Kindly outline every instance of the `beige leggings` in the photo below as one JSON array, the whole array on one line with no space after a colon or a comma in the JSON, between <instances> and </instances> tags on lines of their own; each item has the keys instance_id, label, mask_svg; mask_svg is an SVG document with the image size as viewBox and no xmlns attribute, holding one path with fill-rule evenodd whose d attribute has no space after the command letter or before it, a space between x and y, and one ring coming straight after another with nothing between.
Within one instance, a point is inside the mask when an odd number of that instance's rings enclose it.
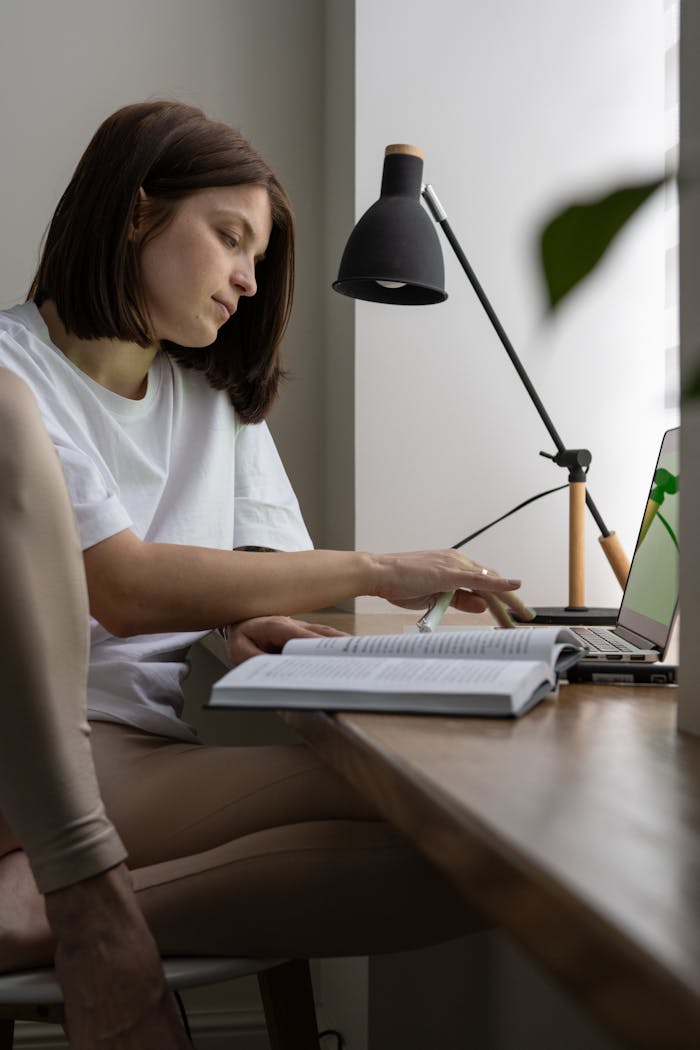
<instances>
[{"instance_id":1,"label":"beige leggings","mask_svg":"<svg viewBox=\"0 0 700 1050\"><path fill-rule=\"evenodd\" d=\"M480 924L455 891L341 779L321 763L306 746L214 747L171 741L114 724L94 723L93 748L104 803L127 848L139 900L163 953L226 953L279 956L318 956L364 954L397 950L454 937Z\"/></svg>"},{"instance_id":2,"label":"beige leggings","mask_svg":"<svg viewBox=\"0 0 700 1050\"><path fill-rule=\"evenodd\" d=\"M0 369L0 644L7 684L0 737L0 812L0 856L21 844L27 850L40 890L47 892L110 868L128 854L138 898L163 953L215 953L284 956L366 954L444 940L481 924L457 893L348 787L304 747L223 748L184 744L110 723L92 725L92 750L84 709L87 650L87 600L81 554L60 467L31 394L19 379Z\"/></svg>"}]
</instances>

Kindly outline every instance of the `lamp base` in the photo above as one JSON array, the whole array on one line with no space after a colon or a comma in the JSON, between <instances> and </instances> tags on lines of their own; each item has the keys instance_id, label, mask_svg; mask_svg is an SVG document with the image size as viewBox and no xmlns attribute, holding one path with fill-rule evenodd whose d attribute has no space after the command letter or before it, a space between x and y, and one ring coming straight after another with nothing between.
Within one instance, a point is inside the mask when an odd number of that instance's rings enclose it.
<instances>
[{"instance_id":1,"label":"lamp base","mask_svg":"<svg viewBox=\"0 0 700 1050\"><path fill-rule=\"evenodd\" d=\"M536 617L529 623L536 624L546 624L598 626L616 624L619 608L595 608L583 607L579 608L565 607L534 607Z\"/></svg>"}]
</instances>

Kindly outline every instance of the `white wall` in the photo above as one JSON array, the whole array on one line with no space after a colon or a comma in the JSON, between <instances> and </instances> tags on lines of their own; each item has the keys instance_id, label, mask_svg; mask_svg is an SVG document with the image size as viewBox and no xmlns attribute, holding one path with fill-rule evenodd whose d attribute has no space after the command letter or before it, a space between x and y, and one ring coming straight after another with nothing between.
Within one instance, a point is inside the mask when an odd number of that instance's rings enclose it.
<instances>
[{"instance_id":1,"label":"white wall","mask_svg":"<svg viewBox=\"0 0 700 1050\"><path fill-rule=\"evenodd\" d=\"M4 0L0 6L0 128L2 132L2 192L0 202L0 308L24 298L38 258L38 245L59 197L91 135L103 118L121 105L151 97L174 97L202 108L211 116L239 126L277 171L289 193L298 219L298 262L295 312L285 346L287 364L294 375L272 417L272 428L285 453L286 465L301 499L312 534L318 540L322 529L322 492L319 482L322 458L322 318L318 302L322 237L320 200L322 196L323 0L176 0L59 0Z\"/></svg>"},{"instance_id":2,"label":"white wall","mask_svg":"<svg viewBox=\"0 0 700 1050\"><path fill-rule=\"evenodd\" d=\"M609 528L616 530L631 554L660 436L677 417L664 409L663 306L663 201L660 195L622 238L606 264L551 325L546 323L534 249L535 230L555 204L607 188L615 181L662 170L664 153L663 0L531 0L526 5L509 0L435 0L428 6L403 0L356 0L356 217L377 198L385 144L411 142L426 150L425 180L433 185L466 252L565 442L593 451L590 489ZM398 549L450 545L531 495L566 481L566 474L537 455L554 448L449 247L443 241L449 300L440 306L404 308L365 303L356 304L356 541L359 549ZM523 594L532 604L567 604L567 496L562 492L524 511L466 548L475 558L525 579ZM598 532L589 520L588 603L617 606L620 592L596 541Z\"/></svg>"}]
</instances>

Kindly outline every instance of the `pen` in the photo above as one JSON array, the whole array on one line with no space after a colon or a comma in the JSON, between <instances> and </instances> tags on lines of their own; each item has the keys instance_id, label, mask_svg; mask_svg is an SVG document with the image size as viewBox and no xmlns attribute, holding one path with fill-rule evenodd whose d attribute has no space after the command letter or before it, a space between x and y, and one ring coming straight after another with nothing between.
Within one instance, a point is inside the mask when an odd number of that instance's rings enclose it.
<instances>
[{"instance_id":1,"label":"pen","mask_svg":"<svg viewBox=\"0 0 700 1050\"><path fill-rule=\"evenodd\" d=\"M443 593L430 607L417 623L418 630L423 633L432 632L439 624L446 611L449 607L455 591Z\"/></svg>"},{"instance_id":2,"label":"pen","mask_svg":"<svg viewBox=\"0 0 700 1050\"><path fill-rule=\"evenodd\" d=\"M422 633L428 633L434 631L438 626L449 606L455 593L454 589L453 591L443 593L430 607L417 623L418 630ZM488 575L488 569L482 567L481 572L484 575Z\"/></svg>"}]
</instances>

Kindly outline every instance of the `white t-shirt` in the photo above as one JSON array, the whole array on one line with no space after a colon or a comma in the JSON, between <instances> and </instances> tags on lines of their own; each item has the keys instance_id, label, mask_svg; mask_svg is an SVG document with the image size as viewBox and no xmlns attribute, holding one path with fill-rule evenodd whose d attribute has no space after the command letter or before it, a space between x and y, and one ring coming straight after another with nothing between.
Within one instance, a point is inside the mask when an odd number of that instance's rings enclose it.
<instances>
[{"instance_id":1,"label":"white t-shirt","mask_svg":"<svg viewBox=\"0 0 700 1050\"><path fill-rule=\"evenodd\" d=\"M142 541L192 545L221 549L254 545L289 551L312 548L297 501L266 424L242 425L225 392L212 390L201 372L181 369L165 352L157 354L148 375L147 393L140 401L125 398L95 383L52 344L45 324L34 302L29 302L0 313L0 364L22 377L33 391L50 436L58 452L74 508L83 550L129 527ZM208 632L199 631L115 638L91 617L91 656L88 685L88 714L91 719L127 723L147 731L186 740L197 739L193 729L182 720L182 682L188 670L185 655L190 645Z\"/></svg>"}]
</instances>

